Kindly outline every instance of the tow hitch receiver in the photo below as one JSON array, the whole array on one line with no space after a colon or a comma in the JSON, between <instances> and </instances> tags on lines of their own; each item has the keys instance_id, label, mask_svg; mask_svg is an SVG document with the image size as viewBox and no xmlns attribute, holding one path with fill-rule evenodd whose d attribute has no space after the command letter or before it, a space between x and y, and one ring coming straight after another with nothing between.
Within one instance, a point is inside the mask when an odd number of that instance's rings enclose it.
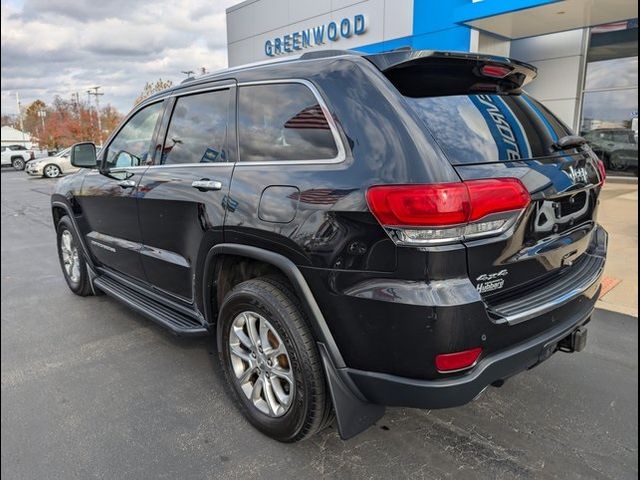
<instances>
[{"instance_id":1,"label":"tow hitch receiver","mask_svg":"<svg viewBox=\"0 0 640 480\"><path fill-rule=\"evenodd\" d=\"M563 339L558 343L558 350L565 352L579 352L585 349L587 339L587 328L583 327L580 327Z\"/></svg>"}]
</instances>

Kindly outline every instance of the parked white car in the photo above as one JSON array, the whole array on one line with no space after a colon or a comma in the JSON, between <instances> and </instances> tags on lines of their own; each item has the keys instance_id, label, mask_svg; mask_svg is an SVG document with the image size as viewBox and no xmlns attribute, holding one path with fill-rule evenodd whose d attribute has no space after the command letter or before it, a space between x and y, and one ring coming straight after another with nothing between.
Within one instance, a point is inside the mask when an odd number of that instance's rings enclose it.
<instances>
[{"instance_id":1,"label":"parked white car","mask_svg":"<svg viewBox=\"0 0 640 480\"><path fill-rule=\"evenodd\" d=\"M21 145L10 145L1 147L1 166L9 165L13 166L17 170L23 170L28 161L34 158L34 152Z\"/></svg>"},{"instance_id":2,"label":"parked white car","mask_svg":"<svg viewBox=\"0 0 640 480\"><path fill-rule=\"evenodd\" d=\"M70 148L66 148L55 155L36 159L27 162L25 172L30 175L51 178L55 178L63 174L76 172L79 169L71 165L70 160Z\"/></svg>"}]
</instances>

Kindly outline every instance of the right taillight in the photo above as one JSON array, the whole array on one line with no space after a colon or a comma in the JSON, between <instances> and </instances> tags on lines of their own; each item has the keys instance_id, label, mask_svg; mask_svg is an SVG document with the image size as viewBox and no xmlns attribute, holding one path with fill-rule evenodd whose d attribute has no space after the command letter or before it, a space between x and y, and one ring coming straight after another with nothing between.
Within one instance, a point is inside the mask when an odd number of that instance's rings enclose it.
<instances>
[{"instance_id":1,"label":"right taillight","mask_svg":"<svg viewBox=\"0 0 640 480\"><path fill-rule=\"evenodd\" d=\"M396 243L407 245L441 244L502 233L512 226L530 201L529 192L519 180L514 178L501 178L499 179L484 179L442 184L383 185L370 187L367 192L367 200L370 210Z\"/></svg>"},{"instance_id":2,"label":"right taillight","mask_svg":"<svg viewBox=\"0 0 640 480\"><path fill-rule=\"evenodd\" d=\"M606 168L604 162L600 159L598 159L597 163L598 169L600 176L600 186L604 186L606 179Z\"/></svg>"}]
</instances>

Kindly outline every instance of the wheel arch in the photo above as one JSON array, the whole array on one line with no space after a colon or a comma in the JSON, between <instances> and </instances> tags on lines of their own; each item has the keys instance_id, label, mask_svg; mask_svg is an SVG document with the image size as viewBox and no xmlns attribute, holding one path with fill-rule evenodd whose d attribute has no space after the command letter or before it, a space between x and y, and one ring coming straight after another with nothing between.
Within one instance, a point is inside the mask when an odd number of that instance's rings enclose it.
<instances>
[{"instance_id":1,"label":"wheel arch","mask_svg":"<svg viewBox=\"0 0 640 480\"><path fill-rule=\"evenodd\" d=\"M215 306L211 299L218 299L218 288L224 286L219 285L220 273L229 257L238 257L258 261L271 267L271 270L264 273L280 273L288 279L304 308L310 321L312 329L317 341L325 345L337 367L344 368L345 364L322 313L303 275L294 263L289 259L280 254L249 245L223 243L212 247L206 255L202 286L203 303L205 312L205 317L211 324L216 315Z\"/></svg>"},{"instance_id":2,"label":"wheel arch","mask_svg":"<svg viewBox=\"0 0 640 480\"><path fill-rule=\"evenodd\" d=\"M383 416L385 411L384 406L369 403L346 373L346 365L321 311L303 275L293 262L282 255L250 245L223 243L212 247L206 255L202 292L204 301L205 316L208 320L214 318L213 305L210 300L217 294L217 278L226 256L233 256L256 260L272 266L289 280L307 313L317 343L336 416L339 433L343 439L348 439L367 429ZM217 322L215 329L218 352L222 347Z\"/></svg>"},{"instance_id":3,"label":"wheel arch","mask_svg":"<svg viewBox=\"0 0 640 480\"><path fill-rule=\"evenodd\" d=\"M56 198L56 195L53 195L51 203L52 214L55 230L57 227L58 223L63 216L68 216L71 222L73 228L80 243L82 251L88 266L94 271L95 267L92 257L79 228L78 227L73 207L68 202L67 197Z\"/></svg>"}]
</instances>

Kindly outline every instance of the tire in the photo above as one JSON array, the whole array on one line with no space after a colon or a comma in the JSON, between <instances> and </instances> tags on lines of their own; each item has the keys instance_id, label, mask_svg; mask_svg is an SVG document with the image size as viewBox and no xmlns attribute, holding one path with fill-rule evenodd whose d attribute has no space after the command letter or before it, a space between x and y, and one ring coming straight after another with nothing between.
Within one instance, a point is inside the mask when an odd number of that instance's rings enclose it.
<instances>
[{"instance_id":1,"label":"tire","mask_svg":"<svg viewBox=\"0 0 640 480\"><path fill-rule=\"evenodd\" d=\"M71 222L68 216L63 216L58 223L57 228L57 243L58 255L62 271L65 279L72 292L80 296L87 296L92 294L92 290L85 260L82 253L78 239ZM70 244L65 243L70 240ZM75 254L72 253L75 249Z\"/></svg>"},{"instance_id":2,"label":"tire","mask_svg":"<svg viewBox=\"0 0 640 480\"><path fill-rule=\"evenodd\" d=\"M609 164L611 169L615 171L625 171L627 168L627 164L621 162L620 158L620 154L615 153L610 156Z\"/></svg>"},{"instance_id":3,"label":"tire","mask_svg":"<svg viewBox=\"0 0 640 480\"><path fill-rule=\"evenodd\" d=\"M11 163L14 169L20 171L25 169L26 163L24 159L20 157L14 157L11 161Z\"/></svg>"},{"instance_id":4,"label":"tire","mask_svg":"<svg viewBox=\"0 0 640 480\"><path fill-rule=\"evenodd\" d=\"M59 177L62 172L58 166L54 164L47 164L43 169L43 176L47 178L55 178Z\"/></svg>"},{"instance_id":5,"label":"tire","mask_svg":"<svg viewBox=\"0 0 640 480\"><path fill-rule=\"evenodd\" d=\"M286 281L278 277L267 276L249 280L239 284L226 295L220 310L218 332L220 349L219 354L225 376L241 411L253 426L270 437L279 441L290 443L310 437L327 426L332 421L332 407L320 357L316 344L299 301ZM250 371L250 364L231 352L233 340L237 338L237 328L236 320L242 321L242 313L248 314L246 326L253 315L257 325L266 320L271 329L267 335L270 350L280 350L280 339L287 353L277 357L269 380L269 367L262 363L263 369L256 367L259 373L252 374L253 384L249 381L242 387L239 379L238 364ZM267 399L267 391L271 390L271 397L280 400L276 386L280 384L280 392L285 391L288 384L272 372L288 369L293 378L288 392L289 404L278 410L272 409ZM263 384L257 401L261 406L248 397L260 377L271 382L269 388ZM250 356L248 349L239 342L234 348L241 348L244 355ZM256 352L258 363L267 351L266 347L263 354ZM249 340L247 333L244 340ZM284 402L277 402L281 407ZM256 315L263 320L255 319Z\"/></svg>"}]
</instances>

